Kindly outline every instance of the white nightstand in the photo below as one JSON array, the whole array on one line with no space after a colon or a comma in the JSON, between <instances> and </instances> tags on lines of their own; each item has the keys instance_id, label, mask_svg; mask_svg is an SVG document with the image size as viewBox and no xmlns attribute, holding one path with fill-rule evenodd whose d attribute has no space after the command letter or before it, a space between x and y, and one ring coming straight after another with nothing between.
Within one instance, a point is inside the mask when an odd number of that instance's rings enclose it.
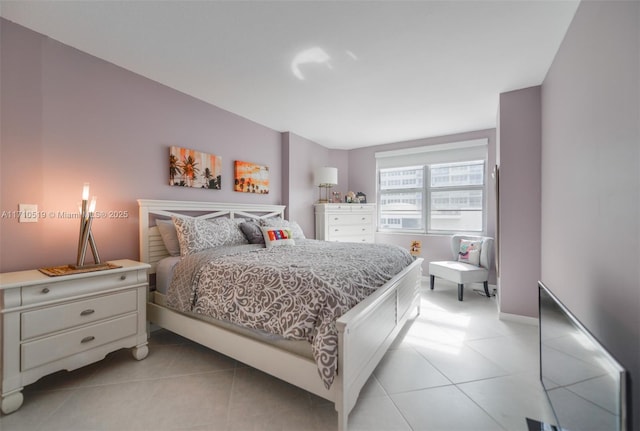
<instances>
[{"instance_id":1,"label":"white nightstand","mask_svg":"<svg viewBox=\"0 0 640 431\"><path fill-rule=\"evenodd\" d=\"M364 242L373 243L375 238L375 204L333 204L316 204L315 209L316 231L316 239L321 240L343 242Z\"/></svg>"},{"instance_id":2,"label":"white nightstand","mask_svg":"<svg viewBox=\"0 0 640 431\"><path fill-rule=\"evenodd\" d=\"M3 413L7 414L19 409L23 402L22 388L44 376L63 369L73 370L103 359L108 353L123 348L132 348L134 359L141 360L148 355L146 319L146 306L148 291L148 264L127 260L111 261L121 268L54 277L47 276L36 270L6 273L0 274L0 307L1 313L0 328L2 332L0 367L2 371L1 402L0 406Z\"/></svg>"}]
</instances>

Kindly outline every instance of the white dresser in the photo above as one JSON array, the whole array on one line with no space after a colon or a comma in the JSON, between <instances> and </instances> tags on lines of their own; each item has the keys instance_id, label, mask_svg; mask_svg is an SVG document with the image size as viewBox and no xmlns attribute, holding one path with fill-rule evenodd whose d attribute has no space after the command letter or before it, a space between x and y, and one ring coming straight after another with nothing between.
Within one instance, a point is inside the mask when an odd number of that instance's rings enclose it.
<instances>
[{"instance_id":1,"label":"white dresser","mask_svg":"<svg viewBox=\"0 0 640 431\"><path fill-rule=\"evenodd\" d=\"M328 204L315 204L316 239L329 241L348 242L374 242L375 228L375 204Z\"/></svg>"},{"instance_id":2,"label":"white dresser","mask_svg":"<svg viewBox=\"0 0 640 431\"><path fill-rule=\"evenodd\" d=\"M47 276L36 270L6 273L0 274L0 288L1 328L2 334L0 367L2 372L1 401L0 407L3 413L7 414L19 409L23 401L22 388L46 375L61 370L72 370L103 359L108 353L123 348L131 348L135 359L142 360L148 355L146 320L146 306L148 291L148 264L127 260L118 260L110 262L122 267L113 269L53 277Z\"/></svg>"}]
</instances>

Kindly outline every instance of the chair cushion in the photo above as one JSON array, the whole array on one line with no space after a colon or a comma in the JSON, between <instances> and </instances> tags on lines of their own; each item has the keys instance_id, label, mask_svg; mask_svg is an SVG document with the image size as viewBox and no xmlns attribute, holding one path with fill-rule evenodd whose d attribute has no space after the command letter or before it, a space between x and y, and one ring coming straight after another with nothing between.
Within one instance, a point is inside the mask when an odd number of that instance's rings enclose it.
<instances>
[{"instance_id":1,"label":"chair cushion","mask_svg":"<svg viewBox=\"0 0 640 431\"><path fill-rule=\"evenodd\" d=\"M458 284L463 284L473 282L485 282L488 278L488 270L484 268L458 261L437 261L429 263L429 274L441 278L454 282Z\"/></svg>"}]
</instances>

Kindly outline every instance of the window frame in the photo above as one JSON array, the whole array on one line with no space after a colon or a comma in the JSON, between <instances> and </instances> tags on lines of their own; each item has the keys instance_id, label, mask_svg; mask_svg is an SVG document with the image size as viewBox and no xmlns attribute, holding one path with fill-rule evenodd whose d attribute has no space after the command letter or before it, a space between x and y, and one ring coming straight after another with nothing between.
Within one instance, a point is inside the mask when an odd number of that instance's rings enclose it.
<instances>
[{"instance_id":1,"label":"window frame","mask_svg":"<svg viewBox=\"0 0 640 431\"><path fill-rule=\"evenodd\" d=\"M385 194L416 192L416 191L422 193L422 214L423 216L426 206L426 198L425 187L428 177L426 176L428 173L427 166L423 165L413 165L404 167L404 169L411 168L422 168L423 172L423 183L422 187L406 188L397 188L384 190ZM422 216L422 228L410 229L409 228L401 229L380 228L381 224L381 210L382 204L377 205L377 221L378 231L386 233L396 232L399 233L424 233L426 230L426 226L424 218ZM382 202L381 196L383 193L380 186L381 182L381 170L386 169L399 169L397 168L377 168L377 202Z\"/></svg>"},{"instance_id":2,"label":"window frame","mask_svg":"<svg viewBox=\"0 0 640 431\"><path fill-rule=\"evenodd\" d=\"M425 165L426 173L428 180L424 185L427 194L427 198L423 205L426 230L426 234L444 234L449 235L455 233L486 234L487 208L487 158L478 161L482 161L483 167L483 182L479 185L462 185L438 187L431 186L431 174L432 166L437 165L442 163L437 163ZM436 230L432 228L431 201L431 196L434 191L471 191L474 190L480 190L482 193L482 203L481 212L482 218L480 230L446 230L440 229ZM459 163L462 164L475 161L477 160L467 160L469 161L451 162L451 164ZM465 211L463 208L458 211Z\"/></svg>"},{"instance_id":3,"label":"window frame","mask_svg":"<svg viewBox=\"0 0 640 431\"><path fill-rule=\"evenodd\" d=\"M387 167L376 167L376 175L377 201L382 203L382 195L387 194L413 192L418 192L422 193L422 199L421 218L422 228L413 229L407 228L396 229L394 228L383 228L381 223L382 208L382 204L378 205L377 214L377 219L378 231L386 234L390 233L407 234L440 235L450 235L456 233L465 233L477 235L485 235L487 230L488 208L488 183L487 179L488 169L488 154L485 153L484 157L471 157L467 160L457 160L449 162L440 162L417 164L413 164L405 166ZM457 191L480 190L482 193L482 206L481 210L482 218L480 230L434 230L432 226L431 203L431 196L434 191ZM461 185L441 187L431 187L431 174L432 166L449 163L460 163L462 164L474 161L482 161L483 167L483 180L481 185ZM381 171L388 169L398 169L419 167L420 165L423 169L423 183L422 187L393 189L388 189L382 190L381 183Z\"/></svg>"}]
</instances>

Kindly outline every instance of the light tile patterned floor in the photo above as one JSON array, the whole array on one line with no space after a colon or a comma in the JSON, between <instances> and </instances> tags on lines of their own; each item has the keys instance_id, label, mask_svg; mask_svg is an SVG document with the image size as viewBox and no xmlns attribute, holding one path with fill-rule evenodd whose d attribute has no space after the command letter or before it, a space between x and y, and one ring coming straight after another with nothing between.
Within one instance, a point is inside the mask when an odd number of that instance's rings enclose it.
<instances>
[{"instance_id":1,"label":"light tile patterned floor","mask_svg":"<svg viewBox=\"0 0 640 431\"><path fill-rule=\"evenodd\" d=\"M330 431L336 429L337 416L331 403L163 330L154 332L150 341L150 354L144 361L135 361L127 351L114 352L101 362L70 373L62 372L42 379L24 390L25 402L21 409L12 414L0 417L0 430L54 430L77 431L92 430L260 430ZM421 294L421 314L402 334L387 354L365 387L349 419L349 430L421 430L440 431L485 430L526 431L525 416L553 424L551 411L538 379L537 327L497 319L495 298L488 299L466 288L464 302L457 301L456 286L438 281L435 291L424 288Z\"/></svg>"}]
</instances>

